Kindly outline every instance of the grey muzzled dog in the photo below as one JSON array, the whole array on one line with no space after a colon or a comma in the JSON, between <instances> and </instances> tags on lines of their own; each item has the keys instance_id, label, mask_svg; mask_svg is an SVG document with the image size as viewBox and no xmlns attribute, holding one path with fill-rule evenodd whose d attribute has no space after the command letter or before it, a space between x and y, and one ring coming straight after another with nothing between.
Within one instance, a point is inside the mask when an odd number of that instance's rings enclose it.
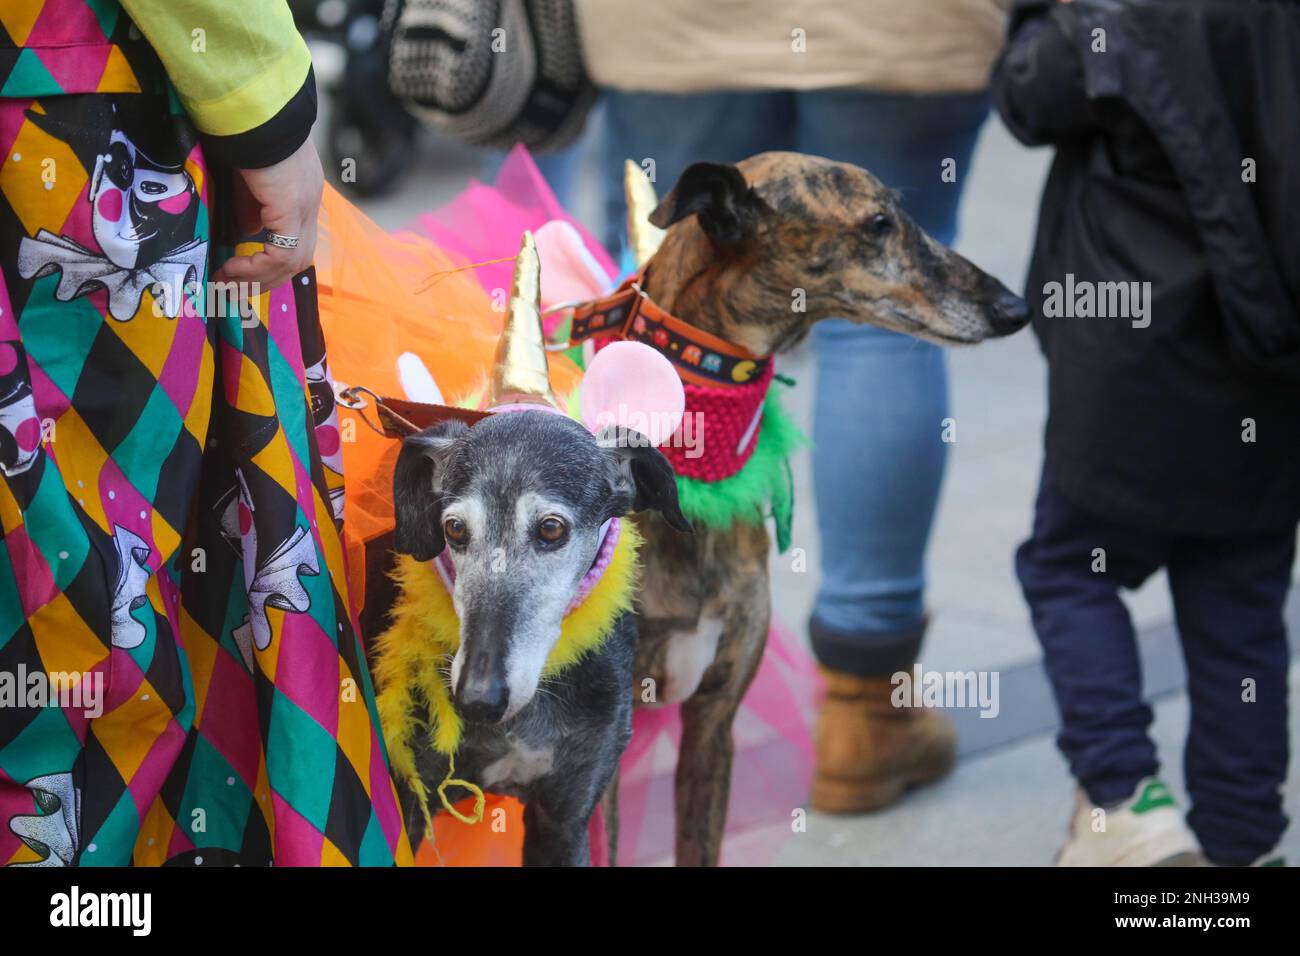
<instances>
[{"instance_id":1,"label":"grey muzzled dog","mask_svg":"<svg viewBox=\"0 0 1300 956\"><path fill-rule=\"evenodd\" d=\"M405 439L394 475L395 551L428 562L448 548L455 571L452 599L460 622L460 645L448 669L454 705L464 721L455 774L491 792L518 797L525 803L524 865L586 865L589 861L588 822L631 736L632 670L637 638L633 613L624 612L601 647L551 679L541 676L548 655L558 641L565 612L597 555L607 520L651 508L679 532L691 530L679 508L674 472L665 457L636 433L618 426L595 436L566 416L541 411L492 415L471 427L459 422L446 422ZM427 745L416 753L416 768L431 793L448 774L448 759ZM416 844L425 830L424 819L407 787L399 785L410 836Z\"/></svg>"}]
</instances>

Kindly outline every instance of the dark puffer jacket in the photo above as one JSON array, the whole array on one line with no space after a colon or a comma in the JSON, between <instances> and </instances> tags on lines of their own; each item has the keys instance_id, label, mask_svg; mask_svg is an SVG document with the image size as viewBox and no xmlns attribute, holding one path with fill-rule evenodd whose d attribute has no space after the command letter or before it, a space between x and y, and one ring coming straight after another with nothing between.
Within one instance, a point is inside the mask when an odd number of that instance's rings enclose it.
<instances>
[{"instance_id":1,"label":"dark puffer jacket","mask_svg":"<svg viewBox=\"0 0 1300 956\"><path fill-rule=\"evenodd\" d=\"M1003 118L1022 142L1057 146L1042 205L1026 297L1035 310L1035 329L1049 364L1049 416L1045 463L1062 492L1079 506L1137 526L1197 536L1279 531L1300 521L1300 4L1275 0L1076 0L1070 3L1020 0L1013 11L1009 44L994 71L993 94ZM1072 282L1076 295L1090 283L1151 283L1145 316L1084 317L1055 310Z\"/></svg>"}]
</instances>

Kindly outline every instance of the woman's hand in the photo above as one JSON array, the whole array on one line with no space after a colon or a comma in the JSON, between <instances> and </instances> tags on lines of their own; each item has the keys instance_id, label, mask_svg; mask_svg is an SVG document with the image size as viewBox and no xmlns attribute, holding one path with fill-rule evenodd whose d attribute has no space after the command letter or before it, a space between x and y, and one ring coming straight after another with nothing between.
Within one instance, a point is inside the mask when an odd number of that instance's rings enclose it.
<instances>
[{"instance_id":1,"label":"woman's hand","mask_svg":"<svg viewBox=\"0 0 1300 956\"><path fill-rule=\"evenodd\" d=\"M261 169L236 169L233 179L233 196L238 227L246 235L254 235L263 230L298 239L297 247L289 249L267 244L263 250L253 254L233 257L224 263L215 278L219 281L255 282L267 291L285 282L311 264L317 239L317 219L323 188L323 171L314 145L309 138L295 153L279 163Z\"/></svg>"}]
</instances>

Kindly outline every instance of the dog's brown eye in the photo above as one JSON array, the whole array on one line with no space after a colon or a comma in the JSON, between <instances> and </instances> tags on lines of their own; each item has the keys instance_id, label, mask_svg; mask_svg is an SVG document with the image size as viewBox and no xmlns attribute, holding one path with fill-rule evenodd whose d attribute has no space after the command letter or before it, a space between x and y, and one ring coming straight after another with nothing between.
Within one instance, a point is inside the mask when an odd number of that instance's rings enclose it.
<instances>
[{"instance_id":1,"label":"dog's brown eye","mask_svg":"<svg viewBox=\"0 0 1300 956\"><path fill-rule=\"evenodd\" d=\"M459 545L463 545L468 539L468 529L463 521L456 517L448 517L443 524L444 535L452 542Z\"/></svg>"},{"instance_id":2,"label":"dog's brown eye","mask_svg":"<svg viewBox=\"0 0 1300 956\"><path fill-rule=\"evenodd\" d=\"M543 517L538 526L538 534L541 539L549 543L559 542L567 533L567 526L562 519L553 515Z\"/></svg>"},{"instance_id":3,"label":"dog's brown eye","mask_svg":"<svg viewBox=\"0 0 1300 956\"><path fill-rule=\"evenodd\" d=\"M869 218L866 225L868 232L876 236L881 236L887 234L893 227L893 222L889 217L882 213L877 213Z\"/></svg>"}]
</instances>

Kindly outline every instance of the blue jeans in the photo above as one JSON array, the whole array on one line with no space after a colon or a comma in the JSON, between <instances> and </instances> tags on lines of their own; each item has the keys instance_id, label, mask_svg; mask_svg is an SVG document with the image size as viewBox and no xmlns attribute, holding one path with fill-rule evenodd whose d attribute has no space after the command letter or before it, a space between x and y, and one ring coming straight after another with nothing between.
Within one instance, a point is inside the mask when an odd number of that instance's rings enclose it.
<instances>
[{"instance_id":1,"label":"blue jeans","mask_svg":"<svg viewBox=\"0 0 1300 956\"><path fill-rule=\"evenodd\" d=\"M1274 849L1287 825L1281 798L1288 765L1287 679L1289 655L1283 609L1290 586L1296 541L1294 530L1268 535L1192 538L1129 527L1082 510L1066 499L1044 470L1037 499L1032 536L1017 551L1016 570L1030 608L1062 720L1058 743L1075 777L1096 805L1111 805L1130 798L1141 780L1158 772L1156 749L1147 732L1153 712L1144 700L1137 638L1119 589L1136 587L1162 566L1166 568L1187 669L1190 720L1184 762L1187 789L1193 804L1187 820L1212 862L1244 865ZM1105 572L1097 566L1098 549L1104 549ZM1252 680L1253 695L1245 692L1244 679Z\"/></svg>"},{"instance_id":2,"label":"blue jeans","mask_svg":"<svg viewBox=\"0 0 1300 956\"><path fill-rule=\"evenodd\" d=\"M891 672L914 661L924 623L924 556L947 455L941 433L948 402L945 358L940 348L896 333L835 319L816 325L812 337L818 369L813 451L823 578L811 625L814 650L825 666L866 676ZM927 232L945 244L954 240L962 185L989 102L983 93L916 96L836 89L810 92L727 92L681 95L611 91L606 94L607 206L611 250L619 248L625 215L621 181L622 161L653 159L657 190L664 195L687 165L700 160L734 162L766 150L796 150L862 166L902 194L904 207ZM942 162L956 160L957 183L941 181Z\"/></svg>"}]
</instances>

